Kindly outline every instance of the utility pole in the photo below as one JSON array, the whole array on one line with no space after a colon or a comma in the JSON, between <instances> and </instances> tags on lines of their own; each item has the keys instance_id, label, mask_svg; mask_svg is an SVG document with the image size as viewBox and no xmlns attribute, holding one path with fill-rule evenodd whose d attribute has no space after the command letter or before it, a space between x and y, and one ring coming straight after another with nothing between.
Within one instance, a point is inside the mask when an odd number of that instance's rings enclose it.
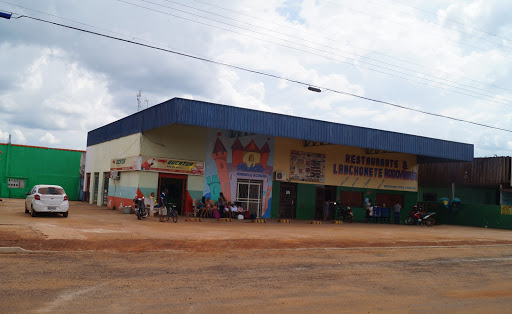
<instances>
[{"instance_id":1,"label":"utility pole","mask_svg":"<svg viewBox=\"0 0 512 314\"><path fill-rule=\"evenodd\" d=\"M140 111L141 107L141 90L138 91L140 92L136 95L137 97L137 105L138 103L137 111Z\"/></svg>"}]
</instances>

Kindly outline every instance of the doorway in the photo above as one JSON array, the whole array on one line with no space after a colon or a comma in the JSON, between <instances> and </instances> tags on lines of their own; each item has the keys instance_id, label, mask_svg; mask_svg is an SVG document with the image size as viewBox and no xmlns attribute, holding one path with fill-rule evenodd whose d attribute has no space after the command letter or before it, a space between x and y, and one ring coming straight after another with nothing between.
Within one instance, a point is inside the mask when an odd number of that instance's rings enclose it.
<instances>
[{"instance_id":1,"label":"doorway","mask_svg":"<svg viewBox=\"0 0 512 314\"><path fill-rule=\"evenodd\" d=\"M261 217L262 200L263 184L263 180L253 180L239 179L237 182L237 187L236 202L240 203L241 206L251 212L251 214L257 217Z\"/></svg>"},{"instance_id":2,"label":"doorway","mask_svg":"<svg viewBox=\"0 0 512 314\"><path fill-rule=\"evenodd\" d=\"M330 203L328 212L327 219L333 219L335 214L334 213L334 204L333 204L336 200L336 186L325 186L323 187L316 187L315 212L315 219L320 220L324 219L324 214L323 209L326 201Z\"/></svg>"},{"instance_id":3,"label":"doorway","mask_svg":"<svg viewBox=\"0 0 512 314\"><path fill-rule=\"evenodd\" d=\"M280 188L279 214L279 218L284 219L295 219L296 189L296 184L290 183L281 183Z\"/></svg>"},{"instance_id":4,"label":"doorway","mask_svg":"<svg viewBox=\"0 0 512 314\"><path fill-rule=\"evenodd\" d=\"M172 203L176 205L176 210L182 215L185 207L186 185L187 177L186 175L170 174L159 173L159 196L165 189L169 190L166 196L166 203Z\"/></svg>"}]
</instances>

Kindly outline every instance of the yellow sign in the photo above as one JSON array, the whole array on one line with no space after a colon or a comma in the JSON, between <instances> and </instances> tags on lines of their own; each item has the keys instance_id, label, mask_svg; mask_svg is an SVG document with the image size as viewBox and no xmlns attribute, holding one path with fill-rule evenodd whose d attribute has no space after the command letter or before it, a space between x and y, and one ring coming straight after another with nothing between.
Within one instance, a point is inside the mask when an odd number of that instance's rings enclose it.
<instances>
[{"instance_id":1,"label":"yellow sign","mask_svg":"<svg viewBox=\"0 0 512 314\"><path fill-rule=\"evenodd\" d=\"M372 155L362 154L347 153L334 156L334 160L327 166L326 173L327 181L338 181L336 185L351 187L374 189L410 191L417 191L418 169L415 158L404 154L389 154L391 155L379 154Z\"/></svg>"},{"instance_id":2,"label":"yellow sign","mask_svg":"<svg viewBox=\"0 0 512 314\"><path fill-rule=\"evenodd\" d=\"M204 175L204 162L190 161L179 160L163 158L143 157L141 165L141 170L146 171L153 171L175 173L185 174L200 175Z\"/></svg>"},{"instance_id":3,"label":"yellow sign","mask_svg":"<svg viewBox=\"0 0 512 314\"><path fill-rule=\"evenodd\" d=\"M502 205L501 208L501 215L512 215L512 206L508 205Z\"/></svg>"}]
</instances>

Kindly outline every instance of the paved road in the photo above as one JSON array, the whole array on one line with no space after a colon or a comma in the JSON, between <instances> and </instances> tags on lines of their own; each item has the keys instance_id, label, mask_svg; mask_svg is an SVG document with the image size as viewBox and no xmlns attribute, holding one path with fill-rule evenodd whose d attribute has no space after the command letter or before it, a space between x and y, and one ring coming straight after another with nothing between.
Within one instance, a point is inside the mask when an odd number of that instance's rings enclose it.
<instances>
[{"instance_id":1,"label":"paved road","mask_svg":"<svg viewBox=\"0 0 512 314\"><path fill-rule=\"evenodd\" d=\"M512 247L510 231L460 227L440 226L431 227L353 224L349 225L308 225L301 221L283 225L272 222L265 224L248 224L241 222L222 224L212 221L185 223L182 216L177 224L159 223L157 218L138 222L132 215L126 215L80 203L73 204L69 218L53 217L33 217L23 214L23 203L17 200L5 200L0 207L0 246L21 246L35 251L15 254L0 254L0 312L243 312L473 312L509 312L512 304Z\"/></svg>"}]
</instances>

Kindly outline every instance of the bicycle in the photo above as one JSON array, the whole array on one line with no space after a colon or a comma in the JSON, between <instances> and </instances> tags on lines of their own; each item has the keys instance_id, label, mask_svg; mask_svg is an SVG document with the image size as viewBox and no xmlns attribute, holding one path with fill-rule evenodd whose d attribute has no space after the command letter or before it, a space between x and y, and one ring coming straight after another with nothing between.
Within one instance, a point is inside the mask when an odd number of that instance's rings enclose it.
<instances>
[{"instance_id":1,"label":"bicycle","mask_svg":"<svg viewBox=\"0 0 512 314\"><path fill-rule=\"evenodd\" d=\"M168 207L167 214L166 218L168 222L172 216L172 218L174 223L177 223L178 219L178 213L176 209L176 205L174 204L169 204Z\"/></svg>"}]
</instances>

